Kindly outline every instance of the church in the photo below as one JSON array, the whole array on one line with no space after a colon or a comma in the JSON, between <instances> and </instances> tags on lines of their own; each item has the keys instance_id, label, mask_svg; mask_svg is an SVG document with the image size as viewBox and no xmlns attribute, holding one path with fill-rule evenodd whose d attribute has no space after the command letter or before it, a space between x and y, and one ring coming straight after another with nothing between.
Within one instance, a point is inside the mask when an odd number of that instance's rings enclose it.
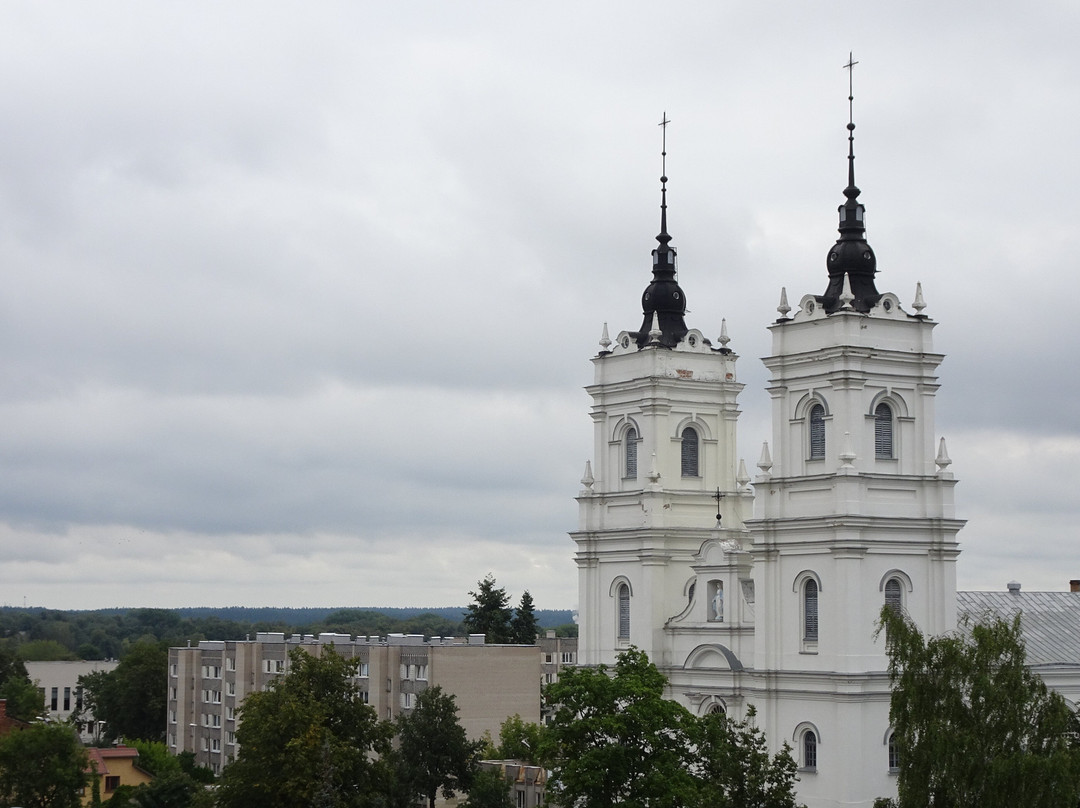
<instances>
[{"instance_id":1,"label":"church","mask_svg":"<svg viewBox=\"0 0 1080 808\"><path fill-rule=\"evenodd\" d=\"M666 176L661 176L660 228L638 328L611 337L605 324L591 386L594 445L578 493L579 527L573 534L579 578L580 665L610 664L630 645L644 650L669 679L670 696L696 714L719 710L741 719L752 705L774 751L787 741L799 768L798 797L809 807L871 805L876 796L895 796L898 759L889 724L890 688L884 642L875 627L883 603L902 607L924 633L939 634L956 628L959 608L1007 615L1022 610L1027 644L1066 625L1080 637L1080 593L1020 593L1018 584L1001 593L957 593L958 533L965 523L954 514L954 480L946 445L934 426L940 362L920 283L908 303L875 285L877 258L867 239L864 207L855 181L854 122L848 119L847 184L839 210L839 238L826 249L824 270L792 308L783 289L766 364L772 409L771 440L763 445L754 478L736 452L738 397L742 389L724 324L715 344L685 319L687 305L667 224ZM1059 674L1058 688L1075 703L1080 685L1080 650L1053 643L1028 661Z\"/></svg>"}]
</instances>

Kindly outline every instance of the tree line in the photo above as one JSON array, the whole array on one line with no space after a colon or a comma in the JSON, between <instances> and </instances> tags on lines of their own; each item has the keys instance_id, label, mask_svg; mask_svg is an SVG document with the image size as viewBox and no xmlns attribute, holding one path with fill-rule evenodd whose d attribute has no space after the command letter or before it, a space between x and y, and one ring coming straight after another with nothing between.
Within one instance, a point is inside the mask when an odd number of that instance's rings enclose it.
<instances>
[{"instance_id":1,"label":"tree line","mask_svg":"<svg viewBox=\"0 0 1080 808\"><path fill-rule=\"evenodd\" d=\"M390 633L419 634L426 636L459 636L471 630L468 616L473 612L471 607L422 611L401 609L385 610L343 608L331 610L284 610L297 613L286 619L269 620L230 619L205 609L178 610L150 608L123 610L77 611L0 608L0 645L12 650L23 660L120 659L138 642L152 641L171 646L180 646L205 640L236 640L262 632L281 632L288 636L293 634L346 633L355 636L384 636ZM569 621L569 612L561 610L536 610L526 591L527 607L537 628L554 628L562 636L576 636L576 626ZM282 609L254 610L222 609L223 614L281 615ZM317 619L296 622L309 611L320 615Z\"/></svg>"}]
</instances>

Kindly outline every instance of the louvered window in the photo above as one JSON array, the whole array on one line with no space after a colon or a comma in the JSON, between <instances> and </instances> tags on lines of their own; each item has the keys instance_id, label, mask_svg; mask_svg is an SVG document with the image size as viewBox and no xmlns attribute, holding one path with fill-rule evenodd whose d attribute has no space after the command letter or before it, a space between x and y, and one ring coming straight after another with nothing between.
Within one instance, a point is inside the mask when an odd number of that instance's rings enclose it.
<instances>
[{"instance_id":1,"label":"louvered window","mask_svg":"<svg viewBox=\"0 0 1080 808\"><path fill-rule=\"evenodd\" d=\"M630 637L630 593L629 586L624 583L619 585L617 592L618 610L618 639L627 641Z\"/></svg>"},{"instance_id":2,"label":"louvered window","mask_svg":"<svg viewBox=\"0 0 1080 808\"><path fill-rule=\"evenodd\" d=\"M681 452L681 473L683 477L699 477L699 437L697 431L692 427L686 427L682 433Z\"/></svg>"},{"instance_id":3,"label":"louvered window","mask_svg":"<svg viewBox=\"0 0 1080 808\"><path fill-rule=\"evenodd\" d=\"M635 428L631 428L627 430L625 437L625 477L636 479L637 475L637 454L638 434Z\"/></svg>"},{"instance_id":4,"label":"louvered window","mask_svg":"<svg viewBox=\"0 0 1080 808\"><path fill-rule=\"evenodd\" d=\"M816 733L811 730L807 730L803 735L803 767L807 769L816 769L817 765L817 742Z\"/></svg>"},{"instance_id":5,"label":"louvered window","mask_svg":"<svg viewBox=\"0 0 1080 808\"><path fill-rule=\"evenodd\" d=\"M804 585L803 598L804 640L814 642L818 641L818 586L816 581L811 578L806 581Z\"/></svg>"},{"instance_id":6,"label":"louvered window","mask_svg":"<svg viewBox=\"0 0 1080 808\"><path fill-rule=\"evenodd\" d=\"M894 578L886 582L884 590L885 596L885 605L898 614L902 607L902 593L900 581Z\"/></svg>"},{"instance_id":7,"label":"louvered window","mask_svg":"<svg viewBox=\"0 0 1080 808\"><path fill-rule=\"evenodd\" d=\"M825 457L825 411L823 405L816 404L810 408L809 417L809 458L814 459L820 459Z\"/></svg>"},{"instance_id":8,"label":"louvered window","mask_svg":"<svg viewBox=\"0 0 1080 808\"><path fill-rule=\"evenodd\" d=\"M875 429L875 457L879 459L892 459L894 455L893 426L893 416L891 408L885 403L880 403L876 408L874 413Z\"/></svg>"}]
</instances>

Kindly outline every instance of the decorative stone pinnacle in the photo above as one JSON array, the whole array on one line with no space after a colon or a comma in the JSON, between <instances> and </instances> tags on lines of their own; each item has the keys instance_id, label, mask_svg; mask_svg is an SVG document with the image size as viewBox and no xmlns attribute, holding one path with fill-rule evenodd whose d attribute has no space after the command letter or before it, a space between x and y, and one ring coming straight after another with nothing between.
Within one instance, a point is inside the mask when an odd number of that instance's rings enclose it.
<instances>
[{"instance_id":1,"label":"decorative stone pinnacle","mask_svg":"<svg viewBox=\"0 0 1080 808\"><path fill-rule=\"evenodd\" d=\"M657 459L655 451L651 456L651 462L648 474L648 479L654 484L658 483L661 476L657 468Z\"/></svg>"},{"instance_id":2,"label":"decorative stone pinnacle","mask_svg":"<svg viewBox=\"0 0 1080 808\"><path fill-rule=\"evenodd\" d=\"M586 460L585 469L581 482L587 491L591 492L593 486L595 482L591 468L591 460Z\"/></svg>"},{"instance_id":3,"label":"decorative stone pinnacle","mask_svg":"<svg viewBox=\"0 0 1080 808\"><path fill-rule=\"evenodd\" d=\"M768 441L763 442L761 455L757 465L765 476L769 475L773 466L773 462L771 458Z\"/></svg>"},{"instance_id":4,"label":"decorative stone pinnacle","mask_svg":"<svg viewBox=\"0 0 1080 808\"><path fill-rule=\"evenodd\" d=\"M935 463L938 468L938 474L943 475L947 473L947 469L952 463L947 451L945 438L941 436L939 443L939 447Z\"/></svg>"},{"instance_id":5,"label":"decorative stone pinnacle","mask_svg":"<svg viewBox=\"0 0 1080 808\"><path fill-rule=\"evenodd\" d=\"M726 318L722 319L721 332L718 340L722 347L722 348L726 348L730 340L727 329L726 322Z\"/></svg>"},{"instance_id":6,"label":"decorative stone pinnacle","mask_svg":"<svg viewBox=\"0 0 1080 808\"><path fill-rule=\"evenodd\" d=\"M777 310L783 319L787 319L787 316L791 309L787 298L786 287L782 287L781 291L780 300Z\"/></svg>"},{"instance_id":7,"label":"decorative stone pinnacle","mask_svg":"<svg viewBox=\"0 0 1080 808\"><path fill-rule=\"evenodd\" d=\"M853 294L852 294L849 275L844 274L843 290L839 298L841 304L840 308L844 310L850 310L854 307L851 305L855 299Z\"/></svg>"},{"instance_id":8,"label":"decorative stone pinnacle","mask_svg":"<svg viewBox=\"0 0 1080 808\"><path fill-rule=\"evenodd\" d=\"M746 469L745 460L740 458L736 480L738 484L741 488L745 488L750 481L750 477Z\"/></svg>"},{"instance_id":9,"label":"decorative stone pinnacle","mask_svg":"<svg viewBox=\"0 0 1080 808\"><path fill-rule=\"evenodd\" d=\"M915 300L913 304L913 307L917 313L921 315L922 311L926 308L926 304L923 295L921 284L921 282L917 282Z\"/></svg>"},{"instance_id":10,"label":"decorative stone pinnacle","mask_svg":"<svg viewBox=\"0 0 1080 808\"><path fill-rule=\"evenodd\" d=\"M609 335L608 328L608 324L605 322L603 325L602 334L599 345L605 350L612 344Z\"/></svg>"},{"instance_id":11,"label":"decorative stone pinnacle","mask_svg":"<svg viewBox=\"0 0 1080 808\"><path fill-rule=\"evenodd\" d=\"M648 334L649 338L649 344L658 344L662 334L659 323L658 313L653 312L652 324Z\"/></svg>"}]
</instances>

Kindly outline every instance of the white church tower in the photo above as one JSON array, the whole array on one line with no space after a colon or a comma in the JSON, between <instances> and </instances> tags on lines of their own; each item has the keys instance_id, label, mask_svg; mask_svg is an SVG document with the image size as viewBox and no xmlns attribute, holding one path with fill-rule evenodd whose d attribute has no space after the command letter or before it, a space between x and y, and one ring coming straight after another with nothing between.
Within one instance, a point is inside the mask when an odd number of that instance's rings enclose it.
<instances>
[{"instance_id":1,"label":"white church tower","mask_svg":"<svg viewBox=\"0 0 1080 808\"><path fill-rule=\"evenodd\" d=\"M677 279L676 252L667 233L666 176L661 176L661 227L653 253L652 279L642 295L643 320L638 331L622 331L612 343L605 324L600 352L593 360L596 380L587 389L593 400L594 452L581 483L579 529L571 535L578 547L580 613L579 661L583 664L613 663L618 653L632 645L644 650L662 668L675 663L665 629L671 618L685 612L694 596L695 565L703 544L745 534L742 523L750 508L749 476L735 456L738 384L735 373L736 356L727 346L726 326L721 324L719 347L685 323L686 299ZM707 597L723 610L723 582L717 577Z\"/></svg>"},{"instance_id":2,"label":"white church tower","mask_svg":"<svg viewBox=\"0 0 1080 808\"><path fill-rule=\"evenodd\" d=\"M773 449L765 444L755 484L755 518L749 522L757 612L751 686L742 692L755 705L772 743L791 742L800 768L799 798L811 806L870 805L874 797L895 794L896 749L891 745L888 718L890 694L884 636L875 636L875 626L884 603L904 609L924 632L938 634L956 626L956 536L963 523L954 516L952 476L944 442L936 440L934 410L940 354L933 352L933 322L925 316L920 285L910 314L903 310L896 295L876 291L876 256L866 240L864 212L855 183L853 123L849 120L848 184L839 211L839 238L827 255L828 285L823 296L805 295L792 317L783 292L779 319L772 326L773 354L764 360L771 374Z\"/></svg>"}]
</instances>

